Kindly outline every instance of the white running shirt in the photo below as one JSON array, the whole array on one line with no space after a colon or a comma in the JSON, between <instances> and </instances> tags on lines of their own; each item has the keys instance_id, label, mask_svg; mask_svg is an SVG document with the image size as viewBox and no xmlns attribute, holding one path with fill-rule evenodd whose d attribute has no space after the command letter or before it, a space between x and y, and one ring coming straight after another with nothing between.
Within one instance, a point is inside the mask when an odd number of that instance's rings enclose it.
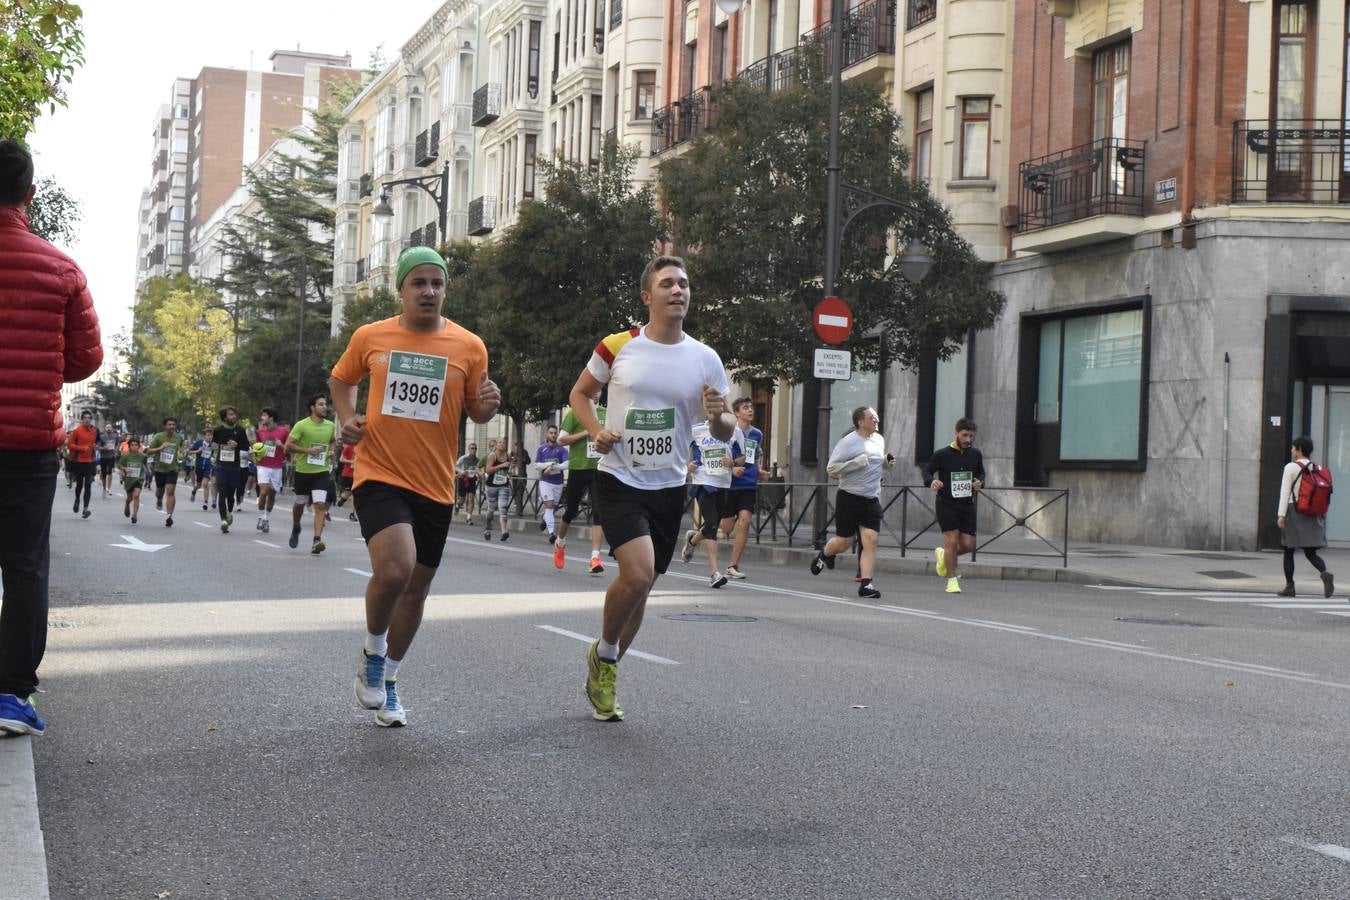
<instances>
[{"instance_id":1,"label":"white running shirt","mask_svg":"<svg viewBox=\"0 0 1350 900\"><path fill-rule=\"evenodd\" d=\"M826 466L840 465L865 453L867 460L866 465L845 473L839 477L839 488L853 495L866 498L876 498L880 496L881 480L886 451L884 439L878 431L865 439L855 431L843 437L835 447Z\"/></svg>"},{"instance_id":2,"label":"white running shirt","mask_svg":"<svg viewBox=\"0 0 1350 900\"><path fill-rule=\"evenodd\" d=\"M736 453L744 453L745 437L740 427L736 425L731 441L722 441L713 436L705 418L694 425L691 442L699 449L700 463L693 473L692 480L694 484L723 489L731 489L733 461Z\"/></svg>"},{"instance_id":3,"label":"white running shirt","mask_svg":"<svg viewBox=\"0 0 1350 900\"><path fill-rule=\"evenodd\" d=\"M725 397L731 388L718 353L686 334L678 344L663 344L645 338L645 329L635 328L606 337L597 344L586 370L608 389L606 429L621 434L621 440L600 460L598 468L634 488L653 490L682 486L686 483L690 437L695 421L706 420L702 400L703 385L708 384Z\"/></svg>"}]
</instances>

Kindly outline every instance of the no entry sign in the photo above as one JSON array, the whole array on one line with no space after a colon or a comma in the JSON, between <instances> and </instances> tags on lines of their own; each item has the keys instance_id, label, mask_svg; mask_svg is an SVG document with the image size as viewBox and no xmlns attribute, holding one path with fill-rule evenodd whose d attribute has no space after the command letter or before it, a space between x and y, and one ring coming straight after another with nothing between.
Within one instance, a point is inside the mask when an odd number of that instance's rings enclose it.
<instances>
[{"instance_id":1,"label":"no entry sign","mask_svg":"<svg viewBox=\"0 0 1350 900\"><path fill-rule=\"evenodd\" d=\"M851 309L841 297L825 297L815 308L812 317L815 331L822 341L832 346L845 342L850 336L853 323Z\"/></svg>"}]
</instances>

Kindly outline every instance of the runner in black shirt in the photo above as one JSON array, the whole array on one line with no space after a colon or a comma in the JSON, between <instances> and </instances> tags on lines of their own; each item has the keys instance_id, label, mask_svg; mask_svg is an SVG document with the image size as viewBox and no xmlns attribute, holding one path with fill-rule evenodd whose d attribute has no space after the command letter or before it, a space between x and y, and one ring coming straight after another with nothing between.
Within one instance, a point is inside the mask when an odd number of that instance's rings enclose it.
<instances>
[{"instance_id":1,"label":"runner in black shirt","mask_svg":"<svg viewBox=\"0 0 1350 900\"><path fill-rule=\"evenodd\" d=\"M948 576L947 593L961 593L957 572L959 554L972 552L975 548L976 520L974 494L982 489L985 475L981 452L972 446L977 430L976 424L971 419L961 418L956 423L953 443L935 452L923 472L923 479L936 493L936 511L938 523L943 533L943 546L935 549L938 576Z\"/></svg>"}]
</instances>

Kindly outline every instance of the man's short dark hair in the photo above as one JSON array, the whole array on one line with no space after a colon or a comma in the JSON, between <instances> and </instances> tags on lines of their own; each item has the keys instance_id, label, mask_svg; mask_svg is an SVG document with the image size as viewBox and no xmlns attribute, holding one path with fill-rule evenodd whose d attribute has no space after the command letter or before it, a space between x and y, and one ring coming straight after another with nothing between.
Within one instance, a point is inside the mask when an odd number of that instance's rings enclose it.
<instances>
[{"instance_id":1,"label":"man's short dark hair","mask_svg":"<svg viewBox=\"0 0 1350 900\"><path fill-rule=\"evenodd\" d=\"M855 430L863 418L871 407L866 405L855 408L852 412L851 416L853 427L854 425Z\"/></svg>"},{"instance_id":2,"label":"man's short dark hair","mask_svg":"<svg viewBox=\"0 0 1350 900\"><path fill-rule=\"evenodd\" d=\"M34 166L31 153L23 143L12 139L0 140L0 205L17 205L24 202L33 183L34 177Z\"/></svg>"},{"instance_id":3,"label":"man's short dark hair","mask_svg":"<svg viewBox=\"0 0 1350 900\"><path fill-rule=\"evenodd\" d=\"M133 436L129 436L127 440L128 445L135 444L140 444L141 440L137 437Z\"/></svg>"},{"instance_id":4,"label":"man's short dark hair","mask_svg":"<svg viewBox=\"0 0 1350 900\"><path fill-rule=\"evenodd\" d=\"M309 397L307 403L308 408L312 410L315 404L320 400L326 400L326 394L321 392L322 393L317 393Z\"/></svg>"},{"instance_id":5,"label":"man's short dark hair","mask_svg":"<svg viewBox=\"0 0 1350 900\"><path fill-rule=\"evenodd\" d=\"M274 421L278 421L280 419L276 409L269 407L263 407L260 414L265 414Z\"/></svg>"},{"instance_id":6,"label":"man's short dark hair","mask_svg":"<svg viewBox=\"0 0 1350 900\"><path fill-rule=\"evenodd\" d=\"M93 410L85 409L80 414L81 418L86 416L93 417Z\"/></svg>"},{"instance_id":7,"label":"man's short dark hair","mask_svg":"<svg viewBox=\"0 0 1350 900\"><path fill-rule=\"evenodd\" d=\"M219 416L222 422L225 422L226 413L232 411L237 414L237 409L233 406L227 405L219 409Z\"/></svg>"},{"instance_id":8,"label":"man's short dark hair","mask_svg":"<svg viewBox=\"0 0 1350 900\"><path fill-rule=\"evenodd\" d=\"M731 407L734 412L738 412L743 407L751 404L753 400L749 397L741 397L733 400Z\"/></svg>"},{"instance_id":9,"label":"man's short dark hair","mask_svg":"<svg viewBox=\"0 0 1350 900\"><path fill-rule=\"evenodd\" d=\"M1310 437L1306 436L1298 436L1292 442L1292 446L1297 449L1306 457L1310 457L1314 449L1314 443Z\"/></svg>"},{"instance_id":10,"label":"man's short dark hair","mask_svg":"<svg viewBox=\"0 0 1350 900\"><path fill-rule=\"evenodd\" d=\"M176 425L178 424L178 420L174 417L169 416L163 419L161 426L162 428L167 426L168 423L172 422Z\"/></svg>"},{"instance_id":11,"label":"man's short dark hair","mask_svg":"<svg viewBox=\"0 0 1350 900\"><path fill-rule=\"evenodd\" d=\"M978 427L973 419L963 417L957 420L954 430L958 432L965 431L978 432Z\"/></svg>"},{"instance_id":12,"label":"man's short dark hair","mask_svg":"<svg viewBox=\"0 0 1350 900\"><path fill-rule=\"evenodd\" d=\"M644 269L641 278L641 291L650 292L657 272L665 268L674 267L685 268L685 263L682 258L671 255L660 255L649 262Z\"/></svg>"}]
</instances>

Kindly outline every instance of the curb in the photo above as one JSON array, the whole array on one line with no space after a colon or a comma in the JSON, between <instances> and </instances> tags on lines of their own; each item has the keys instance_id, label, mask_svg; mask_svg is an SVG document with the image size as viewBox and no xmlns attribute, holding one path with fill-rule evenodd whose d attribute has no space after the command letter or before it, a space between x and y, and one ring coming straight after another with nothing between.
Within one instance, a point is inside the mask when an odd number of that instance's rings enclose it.
<instances>
[{"instance_id":1,"label":"curb","mask_svg":"<svg viewBox=\"0 0 1350 900\"><path fill-rule=\"evenodd\" d=\"M5 852L0 855L0 885L4 885L5 896L30 898L34 900L48 900L49 892L44 840L39 817L32 751L32 737L0 737L0 812L7 824Z\"/></svg>"},{"instance_id":2,"label":"curb","mask_svg":"<svg viewBox=\"0 0 1350 900\"><path fill-rule=\"evenodd\" d=\"M976 562L961 562L960 567L961 577L998 580L1146 588L1159 586L1145 582L1128 580L1070 568ZM796 564L806 568L816 552L811 547L785 547L751 542L745 547L744 558L780 564ZM878 555L875 568L877 572L936 577L935 562L917 557L899 558ZM507 519L512 532L525 534L538 531L539 518L512 516Z\"/></svg>"}]
</instances>

